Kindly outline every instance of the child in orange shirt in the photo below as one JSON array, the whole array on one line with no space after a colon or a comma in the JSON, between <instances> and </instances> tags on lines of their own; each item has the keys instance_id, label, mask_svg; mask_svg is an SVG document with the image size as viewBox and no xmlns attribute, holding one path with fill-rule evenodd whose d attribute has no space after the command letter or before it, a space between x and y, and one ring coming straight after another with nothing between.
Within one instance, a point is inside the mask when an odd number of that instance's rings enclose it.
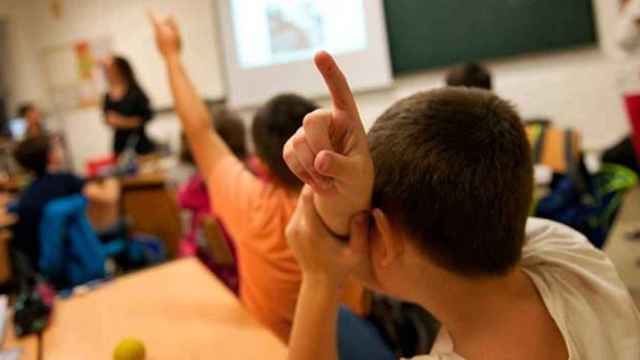
<instances>
[{"instance_id":1,"label":"child in orange shirt","mask_svg":"<svg viewBox=\"0 0 640 360\"><path fill-rule=\"evenodd\" d=\"M290 94L277 96L260 108L254 119L252 131L257 154L272 180L266 183L250 172L244 164L232 154L228 146L212 128L209 113L204 103L198 96L187 75L180 59L180 37L178 28L170 17L163 21L153 19L158 49L164 58L175 103L175 107L183 126L199 169L207 185L210 197L215 200L215 212L235 240L239 266L240 297L247 309L259 320L268 327L284 342L288 342L301 280L300 269L286 241L284 232L295 207L302 183L288 168L282 158L283 144L301 126L305 116L318 108L313 102L299 96ZM355 310L359 311L358 288L354 290L356 294Z\"/></svg>"}]
</instances>

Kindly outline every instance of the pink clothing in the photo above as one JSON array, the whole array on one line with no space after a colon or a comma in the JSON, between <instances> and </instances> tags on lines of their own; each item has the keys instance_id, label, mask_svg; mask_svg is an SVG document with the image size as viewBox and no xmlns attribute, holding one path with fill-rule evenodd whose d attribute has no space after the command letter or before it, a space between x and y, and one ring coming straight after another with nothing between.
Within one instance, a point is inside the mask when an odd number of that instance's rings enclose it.
<instances>
[{"instance_id":1,"label":"pink clothing","mask_svg":"<svg viewBox=\"0 0 640 360\"><path fill-rule=\"evenodd\" d=\"M178 204L181 208L191 212L190 226L184 237L180 242L179 251L179 256L197 256L203 260L211 269L228 287L237 292L238 287L237 268L235 267L223 266L213 263L208 255L199 249L197 240L200 233L202 233L202 225L203 219L207 216L213 216L217 218L213 213L206 185L201 175L196 173L184 184L180 188L178 194ZM223 235L235 258L235 248L234 243L222 223L218 220Z\"/></svg>"},{"instance_id":2,"label":"pink clothing","mask_svg":"<svg viewBox=\"0 0 640 360\"><path fill-rule=\"evenodd\" d=\"M188 256L195 255L197 247L197 238L200 225L204 216L211 214L211 209L210 202L206 185L202 177L196 173L184 184L180 188L178 194L178 203L180 208L191 211L191 219L189 229L180 244L180 256Z\"/></svg>"}]
</instances>

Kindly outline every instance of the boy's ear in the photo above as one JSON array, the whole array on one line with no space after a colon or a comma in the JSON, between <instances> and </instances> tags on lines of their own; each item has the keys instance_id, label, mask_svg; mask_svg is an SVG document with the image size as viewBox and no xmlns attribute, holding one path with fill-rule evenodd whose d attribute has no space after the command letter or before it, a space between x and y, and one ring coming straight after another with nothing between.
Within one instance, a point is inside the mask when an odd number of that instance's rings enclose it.
<instances>
[{"instance_id":1,"label":"boy's ear","mask_svg":"<svg viewBox=\"0 0 640 360\"><path fill-rule=\"evenodd\" d=\"M380 209L375 209L372 211L373 219L373 225L379 236L379 241L378 248L380 252L379 257L380 265L383 267L388 267L398 258L403 254L404 250L403 240L393 231L394 227L391 222L389 217Z\"/></svg>"}]
</instances>

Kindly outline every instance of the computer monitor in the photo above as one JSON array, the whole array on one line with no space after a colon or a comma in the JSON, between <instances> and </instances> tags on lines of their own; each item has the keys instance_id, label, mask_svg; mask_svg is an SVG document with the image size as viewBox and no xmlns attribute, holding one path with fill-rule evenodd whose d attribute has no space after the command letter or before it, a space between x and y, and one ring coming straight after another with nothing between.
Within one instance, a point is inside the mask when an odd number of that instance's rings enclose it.
<instances>
[{"instance_id":1,"label":"computer monitor","mask_svg":"<svg viewBox=\"0 0 640 360\"><path fill-rule=\"evenodd\" d=\"M9 132L11 133L11 137L15 140L19 140L23 139L26 133L27 129L27 125L25 119L21 118L14 118L9 121Z\"/></svg>"}]
</instances>

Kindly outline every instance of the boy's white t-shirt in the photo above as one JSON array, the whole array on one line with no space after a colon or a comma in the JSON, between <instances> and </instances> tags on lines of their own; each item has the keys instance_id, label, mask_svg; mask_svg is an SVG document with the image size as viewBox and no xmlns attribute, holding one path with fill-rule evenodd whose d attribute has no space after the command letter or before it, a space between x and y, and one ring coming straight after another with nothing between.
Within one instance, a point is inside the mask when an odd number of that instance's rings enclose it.
<instances>
[{"instance_id":1,"label":"boy's white t-shirt","mask_svg":"<svg viewBox=\"0 0 640 360\"><path fill-rule=\"evenodd\" d=\"M604 253L596 249L579 233L563 225L545 220L530 218L527 224L526 233L527 239L523 251L522 266L537 288L548 310L563 336L568 349L570 360L640 359L640 316L627 289L619 277L612 263ZM416 360L465 360L455 353L455 339L451 339L446 330L442 329L433 347L431 355L417 357Z\"/></svg>"}]
</instances>

